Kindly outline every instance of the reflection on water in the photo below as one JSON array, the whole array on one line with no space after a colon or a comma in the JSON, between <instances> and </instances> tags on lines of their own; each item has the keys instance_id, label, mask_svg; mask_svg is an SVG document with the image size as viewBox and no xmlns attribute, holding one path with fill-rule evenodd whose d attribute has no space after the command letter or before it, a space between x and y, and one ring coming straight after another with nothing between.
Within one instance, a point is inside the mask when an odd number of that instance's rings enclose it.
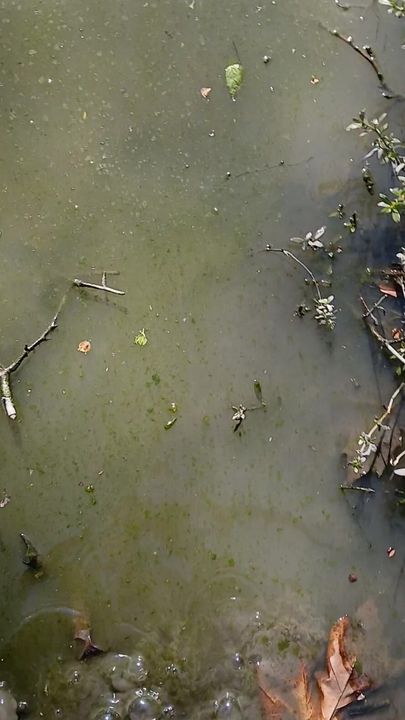
<instances>
[{"instance_id":1,"label":"reflection on water","mask_svg":"<svg viewBox=\"0 0 405 720\"><path fill-rule=\"evenodd\" d=\"M0 586L2 674L17 697L49 713L66 700L65 717L77 716L75 686L65 679L75 667L90 682L84 714L108 710L114 688L101 667L117 654L144 657L150 685L129 714L150 717L171 704L187 714L233 717L258 715L251 656L285 657L320 652L333 619L374 598L382 628L378 651L398 652L402 558L387 563L385 547L401 545L401 529L368 505L364 517L352 509L358 498L341 498L342 448L375 412L390 385L377 389L367 339L360 329L356 293L376 214L361 180L361 141L343 129L363 106L375 115L387 108L368 65L319 26L337 27L375 48L389 83L401 90L401 26L375 5L343 11L333 2L215 3L209 0L130 2L44 0L36 5L1 0L2 255L1 363L8 363L47 326L73 277L99 282L103 269L121 272L113 284L126 290L125 297L102 297L89 290L70 289L54 336L31 356L13 378L18 419L14 424L0 417L2 483L12 500L0 512L1 581ZM310 318L293 316L297 305L313 297L301 272L282 257L260 252L267 242L284 247L290 238L326 224L328 242L342 235L341 221L328 217L340 201L359 216L359 233L342 237L343 253L334 265L333 288L339 312L334 336L323 335ZM74 662L72 613L87 613L97 642L110 654L78 665ZM239 434L233 432L231 406L253 402L253 379L260 379L267 411L248 414ZM22 565L19 532L25 532L41 553L45 572L39 580ZM235 103L229 98L222 74L237 52L245 69L245 82ZM90 340L93 349L86 356L76 351L81 340ZM306 256L315 272L324 273L317 255ZM133 343L142 327L149 340L143 348ZM176 424L166 431L172 403L177 404ZM390 105L394 123L399 118L400 106ZM201 87L213 87L208 99L201 98ZM350 571L359 575L356 585L346 581ZM372 531L366 514L374 511Z\"/></svg>"}]
</instances>

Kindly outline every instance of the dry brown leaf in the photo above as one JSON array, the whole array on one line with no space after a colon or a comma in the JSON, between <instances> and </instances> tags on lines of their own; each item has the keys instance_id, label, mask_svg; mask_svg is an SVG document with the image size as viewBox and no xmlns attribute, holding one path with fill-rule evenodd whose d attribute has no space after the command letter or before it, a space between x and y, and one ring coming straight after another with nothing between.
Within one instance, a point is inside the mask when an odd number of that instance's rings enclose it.
<instances>
[{"instance_id":1,"label":"dry brown leaf","mask_svg":"<svg viewBox=\"0 0 405 720\"><path fill-rule=\"evenodd\" d=\"M378 285L378 289L383 293L390 296L394 297L398 297L397 292L393 286L383 283L382 283Z\"/></svg>"},{"instance_id":2,"label":"dry brown leaf","mask_svg":"<svg viewBox=\"0 0 405 720\"><path fill-rule=\"evenodd\" d=\"M308 673L304 665L302 665L295 687L295 693L297 698L298 708L298 716L300 720L315 720L319 715L319 704L316 697L314 699L311 695Z\"/></svg>"},{"instance_id":3,"label":"dry brown leaf","mask_svg":"<svg viewBox=\"0 0 405 720\"><path fill-rule=\"evenodd\" d=\"M314 75L312 75L310 82L312 85L316 85L320 82L319 78Z\"/></svg>"},{"instance_id":4,"label":"dry brown leaf","mask_svg":"<svg viewBox=\"0 0 405 720\"><path fill-rule=\"evenodd\" d=\"M345 638L349 625L349 618L345 617L338 620L331 628L329 638L326 659L326 672L316 674L317 687L311 692L309 676L306 667L302 666L294 684L294 692L291 702L283 700L270 689L263 670L259 665L257 669L257 680L260 693L260 701L264 720L287 720L292 717L302 720L332 720L338 717L339 710L357 700L362 692L370 687L370 680L365 676L359 676L354 668L356 658L345 649Z\"/></svg>"},{"instance_id":5,"label":"dry brown leaf","mask_svg":"<svg viewBox=\"0 0 405 720\"><path fill-rule=\"evenodd\" d=\"M79 352L87 354L91 349L91 343L87 340L85 340L80 342L77 349Z\"/></svg>"},{"instance_id":6,"label":"dry brown leaf","mask_svg":"<svg viewBox=\"0 0 405 720\"><path fill-rule=\"evenodd\" d=\"M91 636L91 629L89 621L84 615L80 614L75 617L74 622L74 639L80 641L82 645L79 657L80 660L84 659L93 655L100 654L104 652L103 650L93 643Z\"/></svg>"},{"instance_id":7,"label":"dry brown leaf","mask_svg":"<svg viewBox=\"0 0 405 720\"><path fill-rule=\"evenodd\" d=\"M371 685L367 678L359 677L354 668L356 657L348 652L345 647L345 636L350 623L347 617L342 617L331 627L327 651L327 672L317 675L317 680L321 696L321 720L331 720L335 717L338 710L345 707L357 699L359 693Z\"/></svg>"},{"instance_id":8,"label":"dry brown leaf","mask_svg":"<svg viewBox=\"0 0 405 720\"><path fill-rule=\"evenodd\" d=\"M266 687L266 682L262 668L258 665L257 672L257 681L260 692L260 701L263 720L281 720L287 710L285 703L276 695Z\"/></svg>"},{"instance_id":9,"label":"dry brown leaf","mask_svg":"<svg viewBox=\"0 0 405 720\"><path fill-rule=\"evenodd\" d=\"M211 87L203 87L200 89L200 93L201 95L204 99L208 99L209 94L211 93L212 89Z\"/></svg>"}]
</instances>

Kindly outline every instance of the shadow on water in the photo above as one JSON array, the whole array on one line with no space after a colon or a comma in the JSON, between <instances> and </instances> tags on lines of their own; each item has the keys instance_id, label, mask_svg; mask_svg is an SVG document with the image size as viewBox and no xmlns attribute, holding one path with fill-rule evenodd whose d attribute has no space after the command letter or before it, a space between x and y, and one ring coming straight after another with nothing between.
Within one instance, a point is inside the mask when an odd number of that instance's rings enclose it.
<instances>
[{"instance_id":1,"label":"shadow on water","mask_svg":"<svg viewBox=\"0 0 405 720\"><path fill-rule=\"evenodd\" d=\"M401 27L376 3L343 11L333 2L215 3L211 0L130 2L45 0L37 6L1 1L2 181L0 336L1 362L8 363L45 328L73 277L98 282L102 269L117 269L125 297L104 299L78 287L70 290L56 332L21 367L12 380L18 420L0 419L1 482L11 501L0 509L0 673L18 700L28 701L32 716L93 717L110 706L110 717L141 717L191 717L258 718L259 711L255 670L259 656L271 664L276 677L290 677L301 659L320 667L330 624L347 612L366 627L360 658L390 697L389 719L403 706L403 521L383 483L371 499L340 494L345 474L342 452L389 396L392 375L364 331L357 297L365 266L384 264L401 245L401 230L381 223L360 176L366 146L344 128L363 106L376 116L388 107L368 66L318 25L335 26L374 47L390 83L402 91ZM332 287L338 314L335 333L325 336L309 316L296 317L297 305L312 302L314 291L301 269L279 255L263 252L267 242L279 248L325 224L327 240L340 242L344 252L333 262ZM94 639L107 653L79 661L73 636L76 619L88 616ZM260 380L267 409L247 416L237 433L233 433L232 406L253 404L253 380ZM225 66L236 60L234 43L245 68L245 80L236 103L230 99L223 77ZM22 564L21 531L39 548L44 572L39 578ZM359 216L359 231L351 236L339 218L329 217L339 203ZM304 256L315 273L330 279L329 266L313 252ZM83 339L91 341L92 351L83 356L76 348ZM400 105L392 103L392 121L402 125ZM142 328L149 342L142 348L133 341ZM388 562L386 547L396 546L396 558ZM213 87L208 100L201 97L201 87ZM175 403L177 423L167 428ZM387 180L376 170L376 184Z\"/></svg>"}]
</instances>

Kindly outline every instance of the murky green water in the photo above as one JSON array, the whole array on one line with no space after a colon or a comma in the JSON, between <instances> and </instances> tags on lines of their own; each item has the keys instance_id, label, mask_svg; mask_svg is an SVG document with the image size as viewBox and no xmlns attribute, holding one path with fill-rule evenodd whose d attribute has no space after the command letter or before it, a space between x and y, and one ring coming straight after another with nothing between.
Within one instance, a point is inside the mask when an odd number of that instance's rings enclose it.
<instances>
[{"instance_id":1,"label":"murky green water","mask_svg":"<svg viewBox=\"0 0 405 720\"><path fill-rule=\"evenodd\" d=\"M374 116L388 107L367 64L318 25L336 26L375 48L390 84L403 93L403 25L373 3L344 12L332 2L264 2L196 0L117 1L49 0L25 3L1 1L1 362L8 363L46 327L74 276L99 283L103 269L121 272L107 280L127 292L123 299L71 288L52 339L33 354L13 378L18 420L0 419L1 483L12 499L0 512L1 672L16 696L51 718L59 706L66 718L92 715L107 693L97 659L86 665L92 687L78 711L74 691L51 679L57 666L65 679L73 662L72 617L82 611L90 617L96 642L113 653L143 653L149 674L146 686L160 687L162 698L190 716L210 716L214 701L228 691L239 697L246 717L258 717L255 693L247 668L249 656L278 657L321 648L331 621L369 601L378 607L380 639L372 651L381 658L400 651L404 635L401 527L393 524L383 502L366 500L361 514L352 510L359 497L343 498L338 486L345 478L341 450L374 414L391 387L388 373L376 384L369 342L359 319L358 281L371 245L375 214L360 177L364 144L343 129L363 106ZM344 233L344 251L335 265L334 291L339 312L334 336L323 334L308 316L301 321L293 315L297 304L313 295L300 270L280 256L257 252L268 242L285 247L289 238L327 224L329 240L342 233L341 221L327 217L340 201L360 215L360 231L354 237ZM231 405L254 404L253 379L260 379L268 409L247 416L241 435L233 432ZM223 67L237 60L234 43L245 68L245 82L236 103L230 100L223 79ZM46 574L38 580L22 564L21 530L40 548ZM86 357L76 351L80 340L90 339L93 348ZM150 342L140 349L133 339L143 327ZM165 431L173 401L178 408L176 425ZM395 562L387 562L386 546L399 545ZM401 119L401 104L390 103L393 122ZM322 273L322 261L310 254L311 267ZM346 580L351 571L360 577L354 586ZM208 102L198 91L212 86Z\"/></svg>"}]
</instances>

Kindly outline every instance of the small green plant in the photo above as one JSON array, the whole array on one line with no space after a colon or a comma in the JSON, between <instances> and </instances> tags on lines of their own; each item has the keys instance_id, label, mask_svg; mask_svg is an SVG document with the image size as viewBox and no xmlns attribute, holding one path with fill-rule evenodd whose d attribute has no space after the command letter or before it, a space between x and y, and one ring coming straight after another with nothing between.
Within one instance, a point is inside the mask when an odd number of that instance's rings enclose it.
<instances>
[{"instance_id":1,"label":"small green plant","mask_svg":"<svg viewBox=\"0 0 405 720\"><path fill-rule=\"evenodd\" d=\"M388 6L388 13L393 14L397 17L405 17L405 0L379 0L379 4L383 5Z\"/></svg>"},{"instance_id":2,"label":"small green plant","mask_svg":"<svg viewBox=\"0 0 405 720\"><path fill-rule=\"evenodd\" d=\"M360 136L373 135L372 148L366 155L365 159L375 155L382 164L389 165L398 183L398 187L390 188L390 192L394 197L390 199L385 193L378 194L381 199L378 205L382 213L390 215L395 224L400 222L401 216L405 211L405 175L403 174L405 166L405 157L402 151L405 144L390 131L385 113L378 117L370 120L366 117L366 113L363 109L346 130L360 130ZM363 179L366 183L369 190L369 172L366 168L366 178L363 171ZM384 2L380 0L383 4L391 4L391 0Z\"/></svg>"},{"instance_id":3,"label":"small green plant","mask_svg":"<svg viewBox=\"0 0 405 720\"><path fill-rule=\"evenodd\" d=\"M390 188L390 192L395 196L391 200L387 195L380 193L381 200L377 205L381 208L381 212L385 214L390 214L392 219L395 223L399 223L401 218L401 214L405 213L405 184L398 188Z\"/></svg>"}]
</instances>

